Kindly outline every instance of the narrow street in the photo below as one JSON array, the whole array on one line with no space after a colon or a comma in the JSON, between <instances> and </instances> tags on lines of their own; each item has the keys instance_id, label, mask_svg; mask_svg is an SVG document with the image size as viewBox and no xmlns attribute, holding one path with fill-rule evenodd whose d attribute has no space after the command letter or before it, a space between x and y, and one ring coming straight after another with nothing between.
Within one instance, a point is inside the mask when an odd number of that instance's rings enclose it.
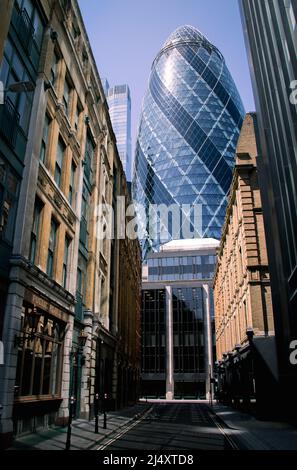
<instances>
[{"instance_id":1,"label":"narrow street","mask_svg":"<svg viewBox=\"0 0 297 470\"><path fill-rule=\"evenodd\" d=\"M153 405L152 410L144 415L141 419L129 425L116 434L104 440L96 450L118 451L121 450L142 450L146 451L151 450L157 451L168 450L233 450L238 449L237 445L227 433L225 428L217 421L210 408L207 404L195 403L158 403Z\"/></svg>"}]
</instances>

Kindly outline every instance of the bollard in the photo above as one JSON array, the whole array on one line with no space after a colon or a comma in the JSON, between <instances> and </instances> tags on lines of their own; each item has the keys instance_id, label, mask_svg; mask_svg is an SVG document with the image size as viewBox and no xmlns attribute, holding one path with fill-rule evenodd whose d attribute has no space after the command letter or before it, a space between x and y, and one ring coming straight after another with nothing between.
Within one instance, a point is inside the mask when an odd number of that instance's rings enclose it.
<instances>
[{"instance_id":1,"label":"bollard","mask_svg":"<svg viewBox=\"0 0 297 470\"><path fill-rule=\"evenodd\" d=\"M105 392L103 402L103 414L104 418L103 427L105 429L107 428L107 424L106 420L107 422L106 409L106 405L107 395Z\"/></svg>"},{"instance_id":2,"label":"bollard","mask_svg":"<svg viewBox=\"0 0 297 470\"><path fill-rule=\"evenodd\" d=\"M95 396L94 408L95 414L95 433L97 433L99 432L98 425L98 420L99 404L99 397L98 392Z\"/></svg>"},{"instance_id":3,"label":"bollard","mask_svg":"<svg viewBox=\"0 0 297 470\"><path fill-rule=\"evenodd\" d=\"M69 415L68 422L67 437L65 450L70 450L71 442L71 433L72 425L73 411L74 407L75 399L72 395L70 398Z\"/></svg>"}]
</instances>

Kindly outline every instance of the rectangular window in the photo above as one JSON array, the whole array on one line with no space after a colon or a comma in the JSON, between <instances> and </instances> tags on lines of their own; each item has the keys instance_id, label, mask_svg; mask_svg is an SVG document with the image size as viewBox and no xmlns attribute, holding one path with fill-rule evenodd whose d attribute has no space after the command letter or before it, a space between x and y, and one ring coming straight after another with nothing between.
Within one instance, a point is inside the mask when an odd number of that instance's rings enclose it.
<instances>
[{"instance_id":1,"label":"rectangular window","mask_svg":"<svg viewBox=\"0 0 297 470\"><path fill-rule=\"evenodd\" d=\"M65 107L65 111L67 115L68 116L69 116L70 110L70 97L71 87L66 78L64 84L63 102Z\"/></svg>"},{"instance_id":2,"label":"rectangular window","mask_svg":"<svg viewBox=\"0 0 297 470\"><path fill-rule=\"evenodd\" d=\"M165 347L166 343L165 338L165 324L166 312L165 291L161 290L150 290L148 291L143 291L142 296L142 371L146 373L155 373L164 372L165 368Z\"/></svg>"},{"instance_id":3,"label":"rectangular window","mask_svg":"<svg viewBox=\"0 0 297 470\"><path fill-rule=\"evenodd\" d=\"M33 6L30 0L19 1L15 6L17 12L18 18L16 22L17 30L17 34L22 45L25 50L27 55L31 56L31 52L34 34L34 26L31 19L33 11Z\"/></svg>"},{"instance_id":4,"label":"rectangular window","mask_svg":"<svg viewBox=\"0 0 297 470\"><path fill-rule=\"evenodd\" d=\"M48 141L49 131L51 122L51 118L46 114L45 118L45 122L44 124L42 140L41 145L40 155L40 159L44 164L46 156L46 152Z\"/></svg>"},{"instance_id":5,"label":"rectangular window","mask_svg":"<svg viewBox=\"0 0 297 470\"><path fill-rule=\"evenodd\" d=\"M44 25L40 15L32 0L17 0L18 7L16 7L18 14L17 33L23 45L27 52L31 53L32 42L35 48L40 51L42 43L44 29Z\"/></svg>"},{"instance_id":6,"label":"rectangular window","mask_svg":"<svg viewBox=\"0 0 297 470\"><path fill-rule=\"evenodd\" d=\"M88 248L88 239L89 235L88 231L89 215L89 208L90 194L85 183L84 183L83 187L82 198L81 214L80 231L80 242L87 251Z\"/></svg>"},{"instance_id":7,"label":"rectangular window","mask_svg":"<svg viewBox=\"0 0 297 470\"><path fill-rule=\"evenodd\" d=\"M31 233L30 250L29 258L32 263L35 263L38 240L40 227L40 223L42 211L43 206L40 200L37 199L35 202L33 220L33 224Z\"/></svg>"},{"instance_id":8,"label":"rectangular window","mask_svg":"<svg viewBox=\"0 0 297 470\"><path fill-rule=\"evenodd\" d=\"M13 173L5 162L0 158L0 240L5 241L11 245L13 240L15 225L15 221L17 204L19 189L19 178Z\"/></svg>"},{"instance_id":9,"label":"rectangular window","mask_svg":"<svg viewBox=\"0 0 297 470\"><path fill-rule=\"evenodd\" d=\"M7 92L5 98L5 103L1 106L0 113L0 127L1 133L14 145L15 143L16 131L19 124L27 137L32 104L33 93L19 93ZM3 83L3 87L5 88L14 83L24 81L32 81L32 79L27 72L21 56L17 50L8 39L5 44L4 56L2 62L0 72L0 79Z\"/></svg>"},{"instance_id":10,"label":"rectangular window","mask_svg":"<svg viewBox=\"0 0 297 470\"><path fill-rule=\"evenodd\" d=\"M82 292L82 272L80 268L77 268L77 291L80 295Z\"/></svg>"},{"instance_id":11,"label":"rectangular window","mask_svg":"<svg viewBox=\"0 0 297 470\"><path fill-rule=\"evenodd\" d=\"M92 180L92 170L94 155L95 149L95 145L90 135L88 134L87 134L84 164L85 162L84 169L84 174L87 179L91 182Z\"/></svg>"},{"instance_id":12,"label":"rectangular window","mask_svg":"<svg viewBox=\"0 0 297 470\"><path fill-rule=\"evenodd\" d=\"M75 184L75 180L76 166L74 162L72 160L71 167L70 181L69 188L69 195L68 197L70 205L72 205L73 201L74 192Z\"/></svg>"},{"instance_id":13,"label":"rectangular window","mask_svg":"<svg viewBox=\"0 0 297 470\"><path fill-rule=\"evenodd\" d=\"M55 168L55 175L54 177L55 181L60 188L61 186L61 179L63 164L64 155L66 147L64 143L60 138L58 141L57 152L57 154Z\"/></svg>"},{"instance_id":14,"label":"rectangular window","mask_svg":"<svg viewBox=\"0 0 297 470\"><path fill-rule=\"evenodd\" d=\"M202 361L198 361L199 353L199 348L201 348L203 339L200 338L199 333L201 330L203 333L203 321L201 313L203 307L202 292L201 288L195 289L184 288L180 289L173 288L172 294L173 296L173 319L174 349L174 368L175 372L186 373L204 373L204 357Z\"/></svg>"},{"instance_id":15,"label":"rectangular window","mask_svg":"<svg viewBox=\"0 0 297 470\"><path fill-rule=\"evenodd\" d=\"M22 309L21 321L22 327L20 336L18 338L18 354L15 393L15 397L30 396L54 396L59 397L61 392L61 376L63 360L63 345L66 323L31 305L24 305Z\"/></svg>"},{"instance_id":16,"label":"rectangular window","mask_svg":"<svg viewBox=\"0 0 297 470\"><path fill-rule=\"evenodd\" d=\"M56 246L57 234L58 226L57 222L53 219L51 221L51 226L49 244L48 249L47 270L47 274L49 277L53 277L53 269L55 252Z\"/></svg>"},{"instance_id":17,"label":"rectangular window","mask_svg":"<svg viewBox=\"0 0 297 470\"><path fill-rule=\"evenodd\" d=\"M63 267L63 276L62 283L64 288L68 287L67 286L68 272L69 256L71 240L67 235L65 238L65 241L64 256Z\"/></svg>"},{"instance_id":18,"label":"rectangular window","mask_svg":"<svg viewBox=\"0 0 297 470\"><path fill-rule=\"evenodd\" d=\"M86 266L84 261L83 261L81 256L79 256L79 260L78 262L79 266L77 269L77 279L76 292L76 296L75 315L78 320L82 321L83 319L83 307L84 303L85 287L85 280Z\"/></svg>"},{"instance_id":19,"label":"rectangular window","mask_svg":"<svg viewBox=\"0 0 297 470\"><path fill-rule=\"evenodd\" d=\"M80 35L81 34L78 26L76 22L72 22L72 26L71 30L73 39L76 40Z\"/></svg>"},{"instance_id":20,"label":"rectangular window","mask_svg":"<svg viewBox=\"0 0 297 470\"><path fill-rule=\"evenodd\" d=\"M77 132L78 132L79 122L79 118L81 111L79 107L78 106L76 107L75 116L74 127L76 131Z\"/></svg>"},{"instance_id":21,"label":"rectangular window","mask_svg":"<svg viewBox=\"0 0 297 470\"><path fill-rule=\"evenodd\" d=\"M58 73L58 67L59 59L58 55L54 52L53 57L51 69L51 83L53 87L55 87L57 79Z\"/></svg>"}]
</instances>

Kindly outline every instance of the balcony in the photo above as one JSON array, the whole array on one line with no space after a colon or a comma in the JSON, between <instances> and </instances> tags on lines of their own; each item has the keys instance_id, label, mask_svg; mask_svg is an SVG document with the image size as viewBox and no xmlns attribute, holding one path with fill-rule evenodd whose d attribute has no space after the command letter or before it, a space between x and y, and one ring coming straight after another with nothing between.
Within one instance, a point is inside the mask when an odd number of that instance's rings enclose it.
<instances>
[{"instance_id":1,"label":"balcony","mask_svg":"<svg viewBox=\"0 0 297 470\"><path fill-rule=\"evenodd\" d=\"M28 14L25 8L21 10L16 6L18 17L17 15L16 25L17 29L16 30L20 40L25 50L29 53L30 53L35 31L34 27Z\"/></svg>"},{"instance_id":2,"label":"balcony","mask_svg":"<svg viewBox=\"0 0 297 470\"><path fill-rule=\"evenodd\" d=\"M6 97L3 105L0 106L0 133L2 137L6 140L9 145L13 148L15 147L17 134L19 125L20 115L16 109L14 105L10 99Z\"/></svg>"}]
</instances>

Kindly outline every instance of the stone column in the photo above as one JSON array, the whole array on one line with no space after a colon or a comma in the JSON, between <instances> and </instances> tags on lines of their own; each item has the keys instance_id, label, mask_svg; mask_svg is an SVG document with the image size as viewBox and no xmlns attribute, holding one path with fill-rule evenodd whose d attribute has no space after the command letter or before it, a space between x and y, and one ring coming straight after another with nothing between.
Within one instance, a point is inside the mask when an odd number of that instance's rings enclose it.
<instances>
[{"instance_id":1,"label":"stone column","mask_svg":"<svg viewBox=\"0 0 297 470\"><path fill-rule=\"evenodd\" d=\"M212 335L211 324L210 301L210 288L208 284L203 284L203 292L204 314L204 332L205 366L206 388L206 398L209 399L210 397L210 386L211 388L210 378L213 374L212 347Z\"/></svg>"},{"instance_id":2,"label":"stone column","mask_svg":"<svg viewBox=\"0 0 297 470\"><path fill-rule=\"evenodd\" d=\"M65 225L61 224L60 223L58 230L58 232L56 244L56 260L55 279L57 283L62 284L63 270L64 255L65 247L65 238L66 234Z\"/></svg>"},{"instance_id":3,"label":"stone column","mask_svg":"<svg viewBox=\"0 0 297 470\"><path fill-rule=\"evenodd\" d=\"M71 353L72 341L74 325L74 317L69 316L68 323L68 329L65 338L64 343L63 366L62 373L61 396L63 400L59 408L58 415L56 422L57 425L66 425L69 414L69 398L70 394L69 387L70 389L71 369L70 367L71 363L70 355Z\"/></svg>"},{"instance_id":4,"label":"stone column","mask_svg":"<svg viewBox=\"0 0 297 470\"><path fill-rule=\"evenodd\" d=\"M81 382L81 396L80 417L85 419L89 419L90 407L90 393L91 381L92 347L92 341L93 319L93 312L90 310L84 310L84 332L87 336L86 343L84 347L83 354L85 358L85 363L82 367Z\"/></svg>"},{"instance_id":5,"label":"stone column","mask_svg":"<svg viewBox=\"0 0 297 470\"><path fill-rule=\"evenodd\" d=\"M166 400L174 400L174 367L173 344L173 328L172 305L172 289L170 286L166 286Z\"/></svg>"},{"instance_id":6,"label":"stone column","mask_svg":"<svg viewBox=\"0 0 297 470\"><path fill-rule=\"evenodd\" d=\"M52 206L48 202L43 206L42 223L42 230L40 230L39 249L38 266L42 271L46 272L47 268L48 250L49 241L51 225Z\"/></svg>"},{"instance_id":7,"label":"stone column","mask_svg":"<svg viewBox=\"0 0 297 470\"><path fill-rule=\"evenodd\" d=\"M16 280L10 283L8 291L5 313L3 333L4 353L4 364L0 369L0 402L3 407L0 423L0 449L6 448L12 444L13 426L12 417L14 398L14 391L17 360L17 348L14 347L14 341L15 335L19 333L20 329L22 308L25 291L24 285L18 281L19 271L19 267L12 267L10 275L15 275Z\"/></svg>"},{"instance_id":8,"label":"stone column","mask_svg":"<svg viewBox=\"0 0 297 470\"><path fill-rule=\"evenodd\" d=\"M47 96L44 90L44 82L42 78L37 80L31 115L31 118L24 164L23 178L19 197L17 214L16 218L13 253L22 255L29 258L30 240L33 218L35 197L38 177L40 148L44 123Z\"/></svg>"}]
</instances>

